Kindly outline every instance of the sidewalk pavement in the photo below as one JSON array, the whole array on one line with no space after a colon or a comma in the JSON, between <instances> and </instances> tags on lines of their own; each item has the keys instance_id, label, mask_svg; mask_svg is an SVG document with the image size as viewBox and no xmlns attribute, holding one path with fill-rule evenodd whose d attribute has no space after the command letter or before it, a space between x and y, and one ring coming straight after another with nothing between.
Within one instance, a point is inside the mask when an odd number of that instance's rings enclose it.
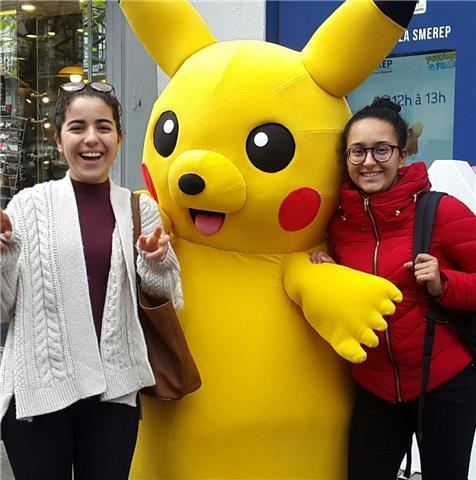
<instances>
[{"instance_id":1,"label":"sidewalk pavement","mask_svg":"<svg viewBox=\"0 0 476 480\"><path fill-rule=\"evenodd\" d=\"M3 480L15 480L8 460L3 442L4 441L0 441L0 479Z\"/></svg>"},{"instance_id":2,"label":"sidewalk pavement","mask_svg":"<svg viewBox=\"0 0 476 480\"><path fill-rule=\"evenodd\" d=\"M0 441L0 480L15 480L8 460L4 446L3 441ZM410 478L410 480L421 480L421 475L415 472Z\"/></svg>"}]
</instances>

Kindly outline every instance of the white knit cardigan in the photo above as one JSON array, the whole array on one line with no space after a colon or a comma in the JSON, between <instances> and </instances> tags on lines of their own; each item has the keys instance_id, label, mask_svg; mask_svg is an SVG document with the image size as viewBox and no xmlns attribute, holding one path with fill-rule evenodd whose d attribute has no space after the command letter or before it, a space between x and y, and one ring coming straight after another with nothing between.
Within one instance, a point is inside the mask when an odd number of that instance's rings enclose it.
<instances>
[{"instance_id":1,"label":"white knit cardigan","mask_svg":"<svg viewBox=\"0 0 476 480\"><path fill-rule=\"evenodd\" d=\"M83 398L100 395L101 400L135 405L136 391L155 382L147 357L145 342L137 314L136 282L133 253L133 230L129 191L116 185L111 180L110 197L116 223L112 239L112 251L99 346L95 330L89 296L86 268L75 194L68 174L64 179L40 184L22 191L13 198L6 211L13 224L13 241L8 251L0 256L1 280L1 304L2 322L10 321L9 329L0 370L0 418L2 418L13 395L16 401L16 416L20 419L60 410ZM181 307L182 297L178 260L170 247L164 262L148 262L143 252L139 251L137 266L142 288L147 293L165 296L172 299L177 308ZM143 194L140 200L142 232L148 235L161 221L155 202Z\"/></svg>"}]
</instances>

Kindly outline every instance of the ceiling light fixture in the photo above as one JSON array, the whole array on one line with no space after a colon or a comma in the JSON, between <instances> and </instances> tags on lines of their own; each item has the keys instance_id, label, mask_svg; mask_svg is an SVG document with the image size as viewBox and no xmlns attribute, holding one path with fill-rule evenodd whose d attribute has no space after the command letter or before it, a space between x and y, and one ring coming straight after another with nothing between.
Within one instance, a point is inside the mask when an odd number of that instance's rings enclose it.
<instances>
[{"instance_id":1,"label":"ceiling light fixture","mask_svg":"<svg viewBox=\"0 0 476 480\"><path fill-rule=\"evenodd\" d=\"M69 77L70 82L81 82L83 78L84 74L84 71L82 66L75 65L72 65L64 67L63 68L59 70L58 75L60 77Z\"/></svg>"},{"instance_id":2,"label":"ceiling light fixture","mask_svg":"<svg viewBox=\"0 0 476 480\"><path fill-rule=\"evenodd\" d=\"M36 6L32 4L22 4L21 6L21 10L28 12L32 12L36 10Z\"/></svg>"}]
</instances>

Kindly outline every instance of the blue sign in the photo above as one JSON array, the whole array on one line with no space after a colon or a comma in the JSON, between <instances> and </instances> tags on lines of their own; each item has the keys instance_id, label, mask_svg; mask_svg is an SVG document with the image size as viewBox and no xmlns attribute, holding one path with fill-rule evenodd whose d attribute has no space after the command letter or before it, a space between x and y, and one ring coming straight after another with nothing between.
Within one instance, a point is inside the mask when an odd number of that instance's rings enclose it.
<instances>
[{"instance_id":1,"label":"blue sign","mask_svg":"<svg viewBox=\"0 0 476 480\"><path fill-rule=\"evenodd\" d=\"M382 62L375 71L364 83L348 96L349 105L354 112L371 103L374 97L386 95L402 107L402 115L409 124L408 158L407 163L414 161L424 161L429 167L435 159L453 159L454 115L456 51L438 51L415 54L406 54L388 58Z\"/></svg>"},{"instance_id":2,"label":"blue sign","mask_svg":"<svg viewBox=\"0 0 476 480\"><path fill-rule=\"evenodd\" d=\"M402 105L405 118L411 124L417 123L416 130L420 135L418 139L418 153L428 164L435 159L450 158L464 160L476 166L476 143L474 139L476 128L476 1L420 0L409 27L390 56L364 84L348 97L352 109L360 108L367 100L384 93L390 94ZM296 50L302 49L316 29L342 2L332 1L267 1L267 40L284 45ZM386 71L393 72L385 76Z\"/></svg>"}]
</instances>

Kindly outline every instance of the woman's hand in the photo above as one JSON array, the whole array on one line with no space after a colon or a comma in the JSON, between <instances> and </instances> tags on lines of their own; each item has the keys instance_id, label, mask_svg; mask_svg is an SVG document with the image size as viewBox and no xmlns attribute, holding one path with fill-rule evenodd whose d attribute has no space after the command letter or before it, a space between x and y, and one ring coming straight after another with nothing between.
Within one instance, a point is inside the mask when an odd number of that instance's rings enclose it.
<instances>
[{"instance_id":1,"label":"woman's hand","mask_svg":"<svg viewBox=\"0 0 476 480\"><path fill-rule=\"evenodd\" d=\"M425 253L421 253L416 256L415 263L411 262L406 262L403 267L414 271L416 282L420 285L425 285L429 293L433 296L437 297L441 295L444 289L440 274L438 258Z\"/></svg>"},{"instance_id":2,"label":"woman's hand","mask_svg":"<svg viewBox=\"0 0 476 480\"><path fill-rule=\"evenodd\" d=\"M162 229L159 225L152 233L147 236L141 234L138 239L139 246L142 251L148 252L145 257L149 260L158 262L162 262L166 256L168 251L170 238L169 235L163 233Z\"/></svg>"},{"instance_id":3,"label":"woman's hand","mask_svg":"<svg viewBox=\"0 0 476 480\"><path fill-rule=\"evenodd\" d=\"M10 219L6 213L2 210L0 210L0 251L5 251L8 249L8 245L12 237L12 227Z\"/></svg>"},{"instance_id":4,"label":"woman's hand","mask_svg":"<svg viewBox=\"0 0 476 480\"><path fill-rule=\"evenodd\" d=\"M320 251L314 251L310 253L310 260L311 262L316 264L329 263L336 263L332 257L328 254L326 252Z\"/></svg>"}]
</instances>

